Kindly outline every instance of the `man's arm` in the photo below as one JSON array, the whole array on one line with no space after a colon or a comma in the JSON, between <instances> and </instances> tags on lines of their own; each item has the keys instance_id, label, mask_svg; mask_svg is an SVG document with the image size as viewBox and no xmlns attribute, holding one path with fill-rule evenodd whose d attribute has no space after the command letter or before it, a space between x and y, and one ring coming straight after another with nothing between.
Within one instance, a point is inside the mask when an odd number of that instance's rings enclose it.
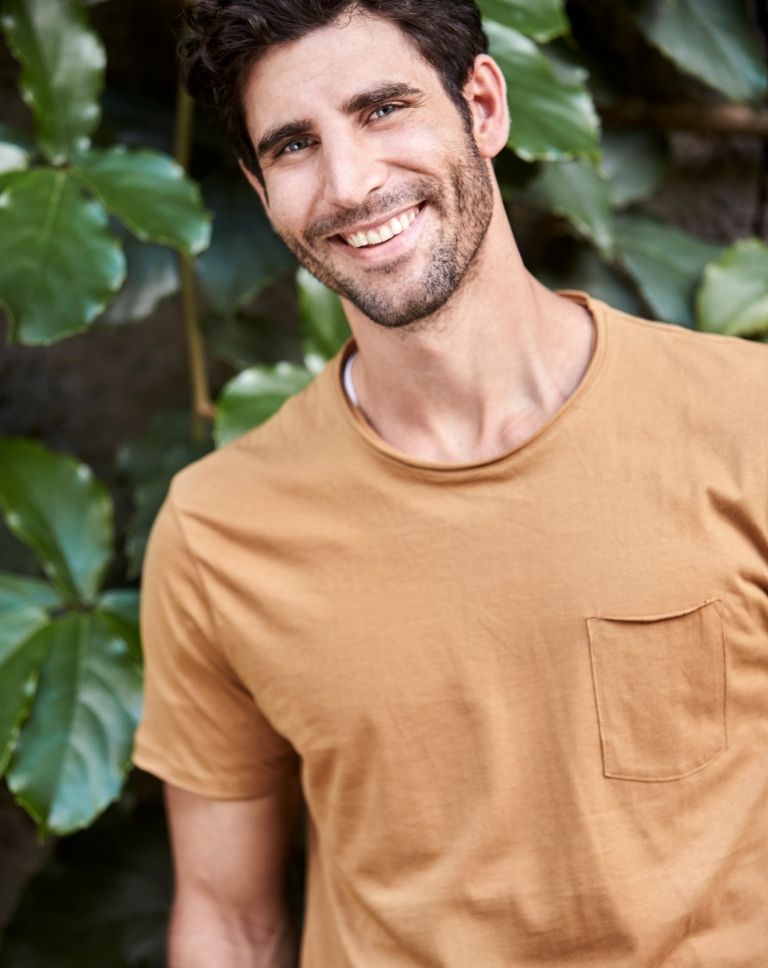
<instances>
[{"instance_id":1,"label":"man's arm","mask_svg":"<svg viewBox=\"0 0 768 968\"><path fill-rule=\"evenodd\" d=\"M169 968L297 968L298 945L286 902L286 876L300 803L299 781L292 781L281 791L250 800L214 800L165 784L166 806L170 824L176 882L169 936Z\"/></svg>"}]
</instances>

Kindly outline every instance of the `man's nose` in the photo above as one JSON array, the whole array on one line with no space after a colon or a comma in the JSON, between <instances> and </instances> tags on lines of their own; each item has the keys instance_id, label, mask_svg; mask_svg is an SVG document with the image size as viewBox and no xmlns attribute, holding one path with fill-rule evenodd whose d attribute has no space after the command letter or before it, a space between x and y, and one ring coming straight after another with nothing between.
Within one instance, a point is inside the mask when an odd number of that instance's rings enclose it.
<instances>
[{"instance_id":1,"label":"man's nose","mask_svg":"<svg viewBox=\"0 0 768 968\"><path fill-rule=\"evenodd\" d=\"M365 135L349 136L343 139L334 139L332 143L326 142L323 147L324 183L324 200L327 205L345 209L353 209L363 204L371 193L384 187L387 176L387 165L366 143Z\"/></svg>"}]
</instances>

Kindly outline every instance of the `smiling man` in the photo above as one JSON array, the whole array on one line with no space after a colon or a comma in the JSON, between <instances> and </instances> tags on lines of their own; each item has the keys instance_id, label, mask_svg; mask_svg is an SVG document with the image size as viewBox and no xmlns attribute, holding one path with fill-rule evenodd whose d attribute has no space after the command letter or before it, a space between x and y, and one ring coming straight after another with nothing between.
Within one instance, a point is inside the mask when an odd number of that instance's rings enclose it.
<instances>
[{"instance_id":1,"label":"smiling man","mask_svg":"<svg viewBox=\"0 0 768 968\"><path fill-rule=\"evenodd\" d=\"M694 968L764 968L768 939L768 555L765 421L767 348L637 320L578 293L553 294L534 281L521 261L491 166L509 129L504 78L487 52L478 12L470 0L200 0L189 8L185 58L190 89L219 113L275 229L304 265L342 297L354 338L311 385L269 422L178 475L153 530L144 574L142 625L147 664L146 712L137 739L135 761L165 779L177 877L171 933L171 968L290 968L300 956L285 904L285 873L302 791L307 804L308 876L301 968Z\"/></svg>"}]
</instances>

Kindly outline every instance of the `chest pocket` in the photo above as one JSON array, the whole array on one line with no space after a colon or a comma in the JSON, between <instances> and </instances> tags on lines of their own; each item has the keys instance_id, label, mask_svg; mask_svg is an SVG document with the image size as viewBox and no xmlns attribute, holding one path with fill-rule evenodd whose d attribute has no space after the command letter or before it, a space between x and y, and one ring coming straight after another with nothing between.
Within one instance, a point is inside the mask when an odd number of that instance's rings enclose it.
<instances>
[{"instance_id":1,"label":"chest pocket","mask_svg":"<svg viewBox=\"0 0 768 968\"><path fill-rule=\"evenodd\" d=\"M712 600L682 611L648 617L596 617L587 619L593 677L605 777L630 780L661 781L678 779L700 770L727 748L726 717L726 665L721 600Z\"/></svg>"}]
</instances>

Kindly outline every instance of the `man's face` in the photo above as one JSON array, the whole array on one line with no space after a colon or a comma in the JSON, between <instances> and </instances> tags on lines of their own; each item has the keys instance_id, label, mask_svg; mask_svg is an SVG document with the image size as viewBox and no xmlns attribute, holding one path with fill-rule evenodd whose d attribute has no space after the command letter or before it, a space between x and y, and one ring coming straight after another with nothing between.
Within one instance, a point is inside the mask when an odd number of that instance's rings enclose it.
<instances>
[{"instance_id":1,"label":"man's face","mask_svg":"<svg viewBox=\"0 0 768 968\"><path fill-rule=\"evenodd\" d=\"M493 189L487 163L480 155L462 117L433 68L423 60L401 29L389 21L357 14L270 51L254 68L243 93L246 115L265 181L265 204L275 230L297 257L317 278L349 300L368 318L386 327L400 327L438 311L459 287L485 236L493 208Z\"/></svg>"}]
</instances>

